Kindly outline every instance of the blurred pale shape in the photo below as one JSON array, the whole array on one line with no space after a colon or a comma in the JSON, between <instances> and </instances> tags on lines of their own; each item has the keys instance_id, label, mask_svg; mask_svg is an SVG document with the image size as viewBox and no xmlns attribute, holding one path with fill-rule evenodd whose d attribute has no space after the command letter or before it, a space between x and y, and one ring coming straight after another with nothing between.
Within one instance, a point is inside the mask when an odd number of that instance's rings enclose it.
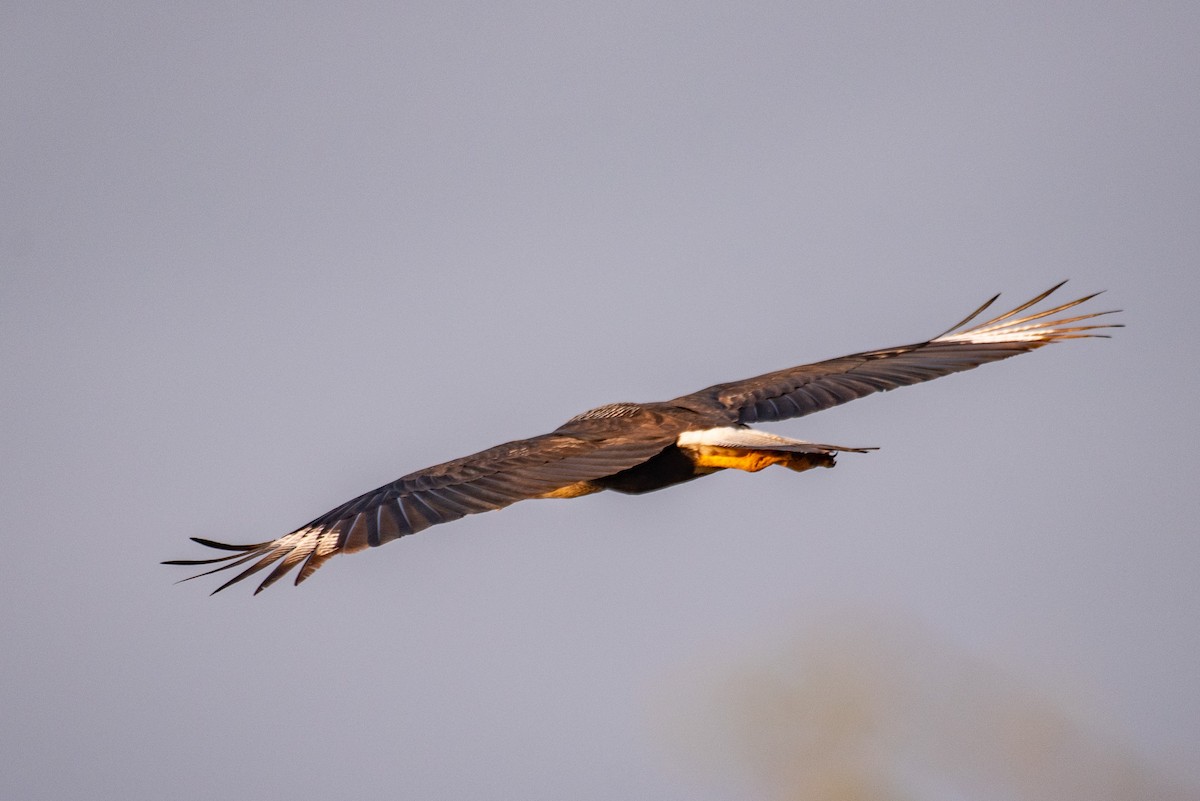
<instances>
[{"instance_id":1,"label":"blurred pale shape","mask_svg":"<svg viewBox=\"0 0 1200 801\"><path fill-rule=\"evenodd\" d=\"M911 799L1002 799L1016 801L1088 801L1197 798L1197 793L1156 774L1144 758L1123 747L1113 724L1103 722L1096 703L1084 704L1077 691L1044 692L910 625L848 619L803 631L787 648L708 668L703 678L684 679L673 696L674 712L669 716L701 776L715 764L746 772L766 789L766 798L794 801L907 801Z\"/></svg>"}]
</instances>

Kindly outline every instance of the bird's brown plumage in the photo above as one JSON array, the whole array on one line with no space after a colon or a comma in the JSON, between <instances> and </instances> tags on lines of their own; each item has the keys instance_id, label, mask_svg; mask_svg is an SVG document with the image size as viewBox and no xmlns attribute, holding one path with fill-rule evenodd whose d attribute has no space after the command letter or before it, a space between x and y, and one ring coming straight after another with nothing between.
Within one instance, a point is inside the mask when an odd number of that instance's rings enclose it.
<instances>
[{"instance_id":1,"label":"bird's brown plumage","mask_svg":"<svg viewBox=\"0 0 1200 801\"><path fill-rule=\"evenodd\" d=\"M1090 322L1106 312L1055 317L1095 297L1090 295L1037 312L1023 314L1063 285L1059 284L1016 308L983 323L965 327L996 300L996 296L942 335L922 342L850 355L713 386L665 402L608 404L576 416L551 433L499 445L469 456L417 471L347 502L276 540L237 546L194 537L199 543L231 554L204 560L171 560L166 564L217 565L195 577L239 567L243 568L215 592L271 567L255 592L261 591L298 566L297 585L335 554L356 552L466 515L498 509L523 499L577 496L607 489L629 493L647 492L731 467L754 471L775 463L797 470L832 465L835 452L865 450L790 440L747 428L751 423L803 416L873 393L927 381L1068 339L1103 335L1098 330L1119 326Z\"/></svg>"}]
</instances>

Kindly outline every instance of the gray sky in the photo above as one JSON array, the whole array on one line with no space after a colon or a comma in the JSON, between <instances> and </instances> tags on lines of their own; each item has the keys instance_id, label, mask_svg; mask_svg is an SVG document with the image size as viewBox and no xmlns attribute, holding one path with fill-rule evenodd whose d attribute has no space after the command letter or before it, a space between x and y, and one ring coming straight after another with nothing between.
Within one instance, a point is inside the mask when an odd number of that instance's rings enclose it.
<instances>
[{"instance_id":1,"label":"gray sky","mask_svg":"<svg viewBox=\"0 0 1200 801\"><path fill-rule=\"evenodd\" d=\"M819 704L874 710L869 769L838 752L820 757L881 797L1062 798L1099 764L1128 766L1121 787L1163 786L1185 798L1200 781L1200 608L1194 307L1200 286L1200 8L1195 3L609 4L4 4L0 17L0 498L8 527L0 573L0 798L650 799L815 798L819 761L796 743L829 730ZM399 474L551 428L601 402L655 400L798 363L933 336L997 290L1015 303L1068 276L1072 293L1108 289L1099 305L1124 308L1128 329L771 427L781 434L883 449L842 458L836 471L723 474L657 494L518 504L331 563L298 590L284 583L254 599L241 586L215 597L158 560L202 555L189 535L244 542L270 539ZM1032 751L1063 772L1002 789Z\"/></svg>"}]
</instances>

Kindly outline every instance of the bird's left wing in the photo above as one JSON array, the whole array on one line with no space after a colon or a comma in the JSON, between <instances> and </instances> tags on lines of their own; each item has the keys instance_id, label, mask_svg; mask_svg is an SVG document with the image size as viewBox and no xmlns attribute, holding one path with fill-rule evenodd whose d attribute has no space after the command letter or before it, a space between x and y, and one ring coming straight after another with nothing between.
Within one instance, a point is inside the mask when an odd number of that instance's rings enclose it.
<instances>
[{"instance_id":1,"label":"bird's left wing","mask_svg":"<svg viewBox=\"0 0 1200 801\"><path fill-rule=\"evenodd\" d=\"M675 432L613 432L611 436L592 437L555 432L533 438L506 443L475 454L412 473L343 504L276 540L246 545L234 545L193 537L202 545L235 553L211 559L171 560L165 564L219 565L189 579L245 565L241 571L216 589L214 593L274 565L256 590L257 594L300 564L297 585L335 554L359 551L470 514L498 509L524 499L535 498L578 482L593 480L641 464L675 441Z\"/></svg>"},{"instance_id":2,"label":"bird's left wing","mask_svg":"<svg viewBox=\"0 0 1200 801\"><path fill-rule=\"evenodd\" d=\"M722 413L731 423L751 424L760 421L776 421L810 414L877 392L912 385L1040 348L1045 345L1069 339L1103 336L1099 331L1120 325L1087 322L1110 312L1057 316L1094 298L1093 294L1036 312L1028 311L1063 285L1064 281L1020 306L985 322L966 327L1000 296L996 295L944 334L923 342L849 355L816 363L798 366L748 379L721 384L672 400L672 404Z\"/></svg>"}]
</instances>

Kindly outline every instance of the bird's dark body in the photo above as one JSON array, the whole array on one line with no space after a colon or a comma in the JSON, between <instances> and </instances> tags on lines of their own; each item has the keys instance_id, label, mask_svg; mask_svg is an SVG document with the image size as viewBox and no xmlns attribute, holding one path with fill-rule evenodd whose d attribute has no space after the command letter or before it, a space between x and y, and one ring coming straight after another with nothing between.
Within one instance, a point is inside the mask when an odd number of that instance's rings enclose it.
<instances>
[{"instance_id":1,"label":"bird's dark body","mask_svg":"<svg viewBox=\"0 0 1200 801\"><path fill-rule=\"evenodd\" d=\"M711 472L699 470L692 458L676 445L669 445L647 461L628 469L592 481L600 489L606 489L625 494L642 494L689 481Z\"/></svg>"},{"instance_id":2,"label":"bird's dark body","mask_svg":"<svg viewBox=\"0 0 1200 801\"><path fill-rule=\"evenodd\" d=\"M577 415L553 432L586 439L606 440L630 431L646 430L672 433L675 437L686 431L695 431L728 424L727 416L712 409L701 411L667 402L653 403L619 403L607 404ZM625 494L642 494L692 480L713 471L698 468L694 460L672 441L655 455L633 467L582 483L575 494L586 494L593 491L610 490Z\"/></svg>"}]
</instances>

